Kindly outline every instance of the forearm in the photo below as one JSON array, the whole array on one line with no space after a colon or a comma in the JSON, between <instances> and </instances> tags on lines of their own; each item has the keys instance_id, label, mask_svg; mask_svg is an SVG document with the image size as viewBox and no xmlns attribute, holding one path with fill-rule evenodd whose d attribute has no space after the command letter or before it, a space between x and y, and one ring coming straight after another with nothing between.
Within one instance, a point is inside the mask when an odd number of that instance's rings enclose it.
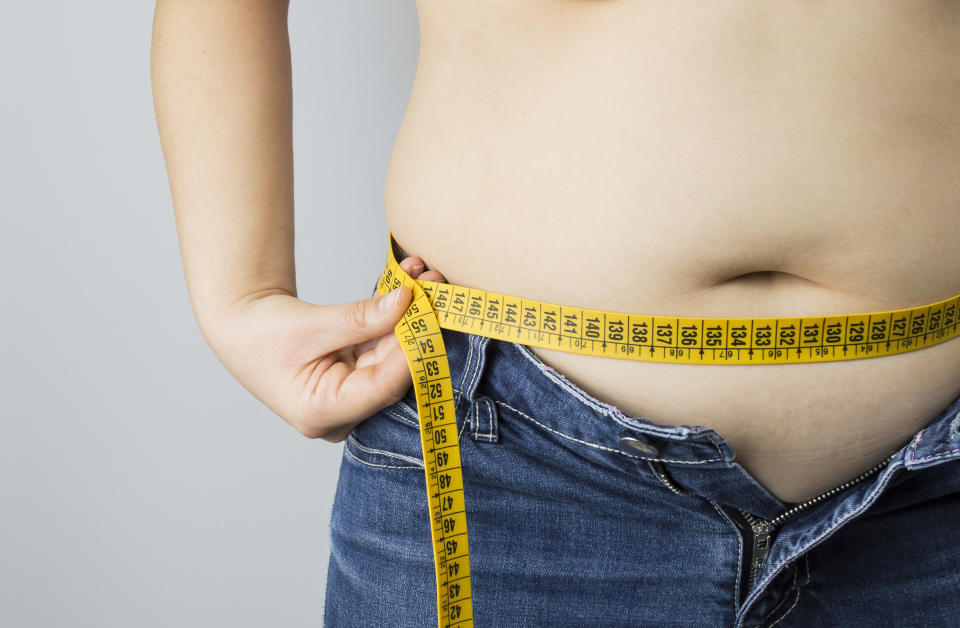
<instances>
[{"instance_id":1,"label":"forearm","mask_svg":"<svg viewBox=\"0 0 960 628\"><path fill-rule=\"evenodd\" d=\"M246 0L158 0L154 18L151 55L151 75L159 134L171 190L181 257L191 303L200 328L237 304L272 293L295 294L291 70L286 1Z\"/></svg>"}]
</instances>

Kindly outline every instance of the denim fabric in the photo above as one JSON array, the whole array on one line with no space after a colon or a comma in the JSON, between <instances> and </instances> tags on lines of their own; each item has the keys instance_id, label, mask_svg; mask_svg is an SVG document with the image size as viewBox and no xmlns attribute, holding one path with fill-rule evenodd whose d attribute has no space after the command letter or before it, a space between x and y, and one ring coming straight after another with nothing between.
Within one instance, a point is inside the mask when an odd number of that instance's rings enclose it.
<instances>
[{"instance_id":1,"label":"denim fabric","mask_svg":"<svg viewBox=\"0 0 960 628\"><path fill-rule=\"evenodd\" d=\"M733 448L711 428L689 425L671 426L624 414L572 384L521 345L443 329L453 381L463 467L475 626L482 627L559 626L850 627L960 626L960 544L956 543L960 512L960 397L916 435L881 471L796 515L776 529L766 561L753 586L748 588L750 533L738 508L769 521L786 508L735 461ZM412 386L405 398L362 421L346 439L330 525L331 544L324 626L436 626L436 589L427 499L415 398ZM646 443L648 452L621 449L617 442L626 435ZM658 473L693 495L681 495L671 490Z\"/></svg>"}]
</instances>

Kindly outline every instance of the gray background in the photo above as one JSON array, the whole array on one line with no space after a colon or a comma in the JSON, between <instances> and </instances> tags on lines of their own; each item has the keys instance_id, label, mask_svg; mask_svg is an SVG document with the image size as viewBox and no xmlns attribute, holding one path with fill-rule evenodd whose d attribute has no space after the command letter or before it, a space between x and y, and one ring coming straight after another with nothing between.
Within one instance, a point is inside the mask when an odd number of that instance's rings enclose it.
<instances>
[{"instance_id":1,"label":"gray background","mask_svg":"<svg viewBox=\"0 0 960 628\"><path fill-rule=\"evenodd\" d=\"M235 381L204 342L190 309L177 242L172 204L154 116L148 64L154 3L118 0L83 2L54 1L5 3L0 28L0 169L3 193L0 215L0 575L0 625L14 627L321 626L330 514L343 445L303 437ZM410 94L419 45L415 3L369 0L361 2L292 2L289 17L293 71L298 297L320 305L368 298L385 260L384 180L392 146Z\"/></svg>"}]
</instances>

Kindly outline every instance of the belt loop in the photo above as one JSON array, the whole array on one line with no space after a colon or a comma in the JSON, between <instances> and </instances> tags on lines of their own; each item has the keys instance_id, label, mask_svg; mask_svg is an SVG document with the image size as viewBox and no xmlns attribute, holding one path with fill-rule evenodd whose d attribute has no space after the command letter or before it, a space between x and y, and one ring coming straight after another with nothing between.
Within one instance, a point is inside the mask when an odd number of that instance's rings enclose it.
<instances>
[{"instance_id":1,"label":"belt loop","mask_svg":"<svg viewBox=\"0 0 960 628\"><path fill-rule=\"evenodd\" d=\"M454 390L460 392L459 398L455 399L456 407L459 413L461 403L465 400L472 403L479 382L485 365L485 350L490 339L486 337L462 332L450 332L454 333L464 333L467 341L466 357L458 380L453 382Z\"/></svg>"},{"instance_id":2,"label":"belt loop","mask_svg":"<svg viewBox=\"0 0 960 628\"><path fill-rule=\"evenodd\" d=\"M499 438L498 429L498 412L494 401L488 395L477 396L470 408L468 416L470 436L476 441L493 442L498 442Z\"/></svg>"},{"instance_id":3,"label":"belt loop","mask_svg":"<svg viewBox=\"0 0 960 628\"><path fill-rule=\"evenodd\" d=\"M498 414L495 402L489 396L476 393L486 366L486 350L491 338L474 334L468 334L468 349L459 383L460 397L456 405L458 415L464 411L469 434L474 441L495 442L499 441L498 428Z\"/></svg>"}]
</instances>

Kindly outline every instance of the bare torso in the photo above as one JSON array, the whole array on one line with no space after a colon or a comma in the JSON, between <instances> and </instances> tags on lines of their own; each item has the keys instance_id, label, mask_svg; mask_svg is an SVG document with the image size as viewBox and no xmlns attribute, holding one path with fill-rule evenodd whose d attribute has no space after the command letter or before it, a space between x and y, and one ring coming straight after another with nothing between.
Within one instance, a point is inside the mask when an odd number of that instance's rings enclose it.
<instances>
[{"instance_id":1,"label":"bare torso","mask_svg":"<svg viewBox=\"0 0 960 628\"><path fill-rule=\"evenodd\" d=\"M385 197L388 224L399 244L454 283L542 301L623 312L701 317L805 316L880 311L923 305L960 294L960 7L956 2L690 3L617 0L419 0L420 56L413 92L390 162ZM880 358L811 364L744 366L684 365L604 359L532 347L537 356L591 394L631 414L661 423L709 425L733 445L739 462L778 498L800 502L861 473L901 445L960 393L960 339L920 350Z\"/></svg>"}]
</instances>

